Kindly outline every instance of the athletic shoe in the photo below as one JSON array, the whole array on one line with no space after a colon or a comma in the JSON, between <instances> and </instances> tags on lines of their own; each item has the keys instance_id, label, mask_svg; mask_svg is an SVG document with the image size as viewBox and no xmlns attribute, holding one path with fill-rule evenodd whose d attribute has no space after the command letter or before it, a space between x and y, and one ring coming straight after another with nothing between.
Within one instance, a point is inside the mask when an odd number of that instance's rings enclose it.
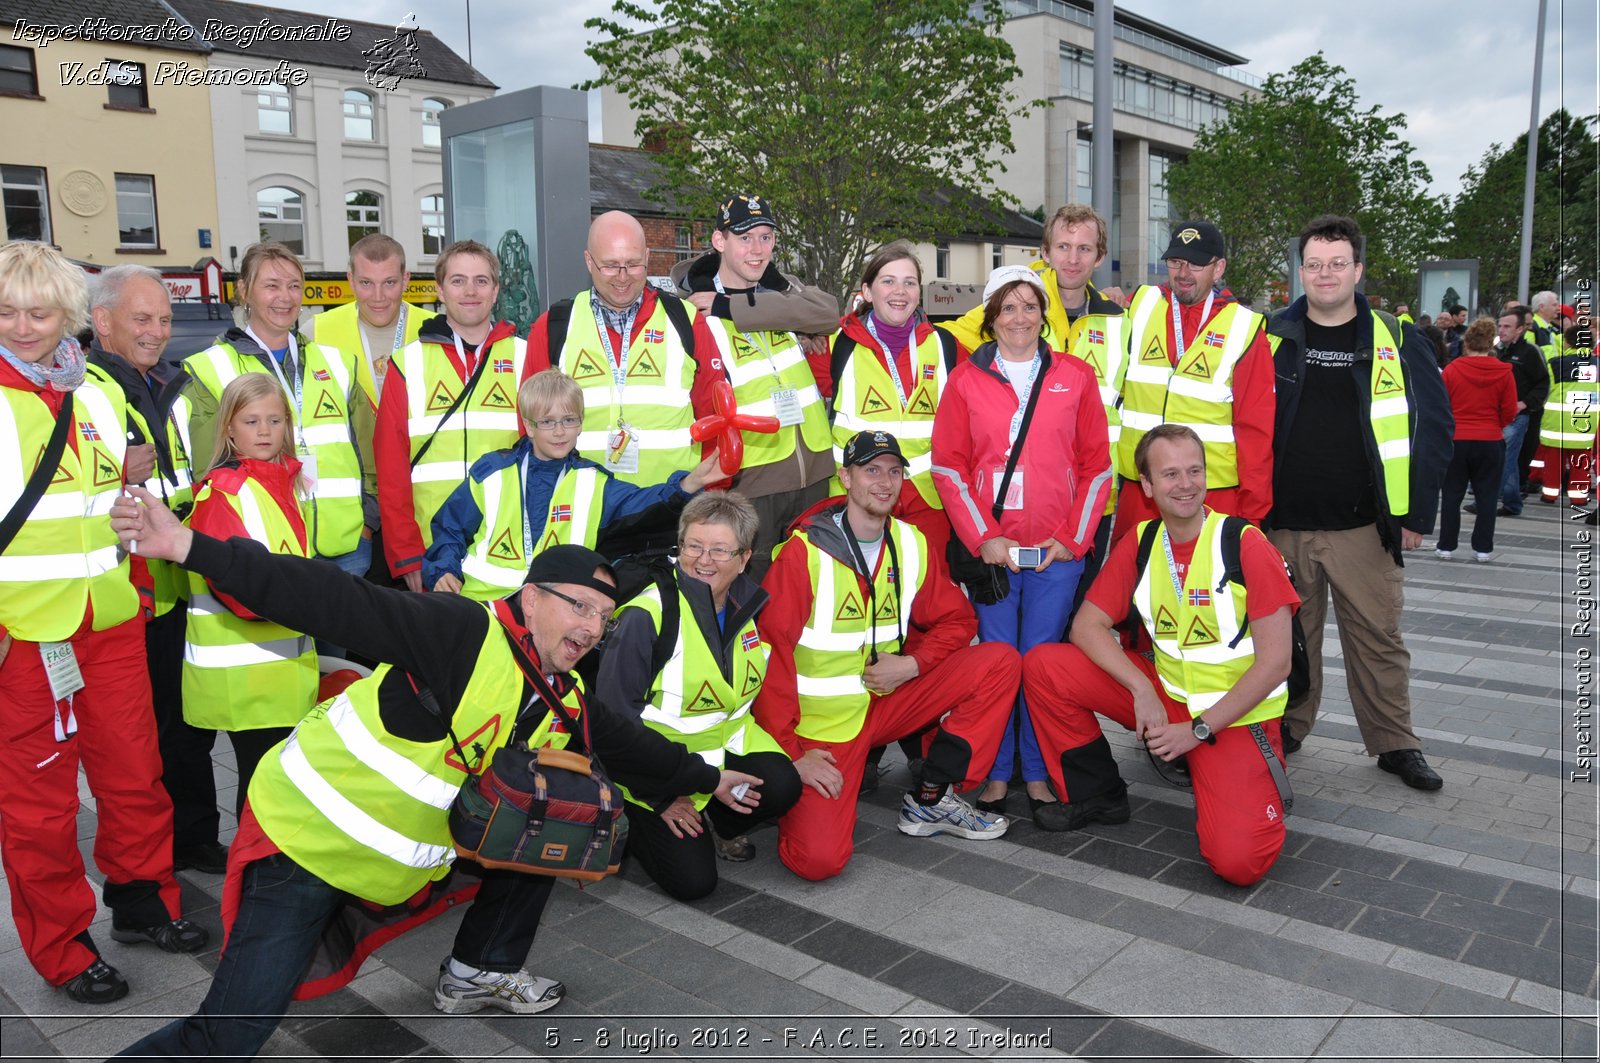
<instances>
[{"instance_id":1,"label":"athletic shoe","mask_svg":"<svg viewBox=\"0 0 1600 1063\"><path fill-rule=\"evenodd\" d=\"M1486 552L1474 552L1474 560L1478 563L1487 563L1491 561L1492 557L1492 553Z\"/></svg>"},{"instance_id":2,"label":"athletic shoe","mask_svg":"<svg viewBox=\"0 0 1600 1063\"><path fill-rule=\"evenodd\" d=\"M532 975L524 969L516 972L492 972L470 967L448 958L441 966L434 1001L435 1009L448 1014L460 1014L474 1012L490 1006L517 1014L532 1014L544 1011L557 1005L564 997L565 989L562 983L546 978Z\"/></svg>"},{"instance_id":3,"label":"athletic shoe","mask_svg":"<svg viewBox=\"0 0 1600 1063\"><path fill-rule=\"evenodd\" d=\"M1440 548L1436 548L1435 553L1437 558L1445 560L1453 560L1455 554L1454 550L1448 550Z\"/></svg>"},{"instance_id":4,"label":"athletic shoe","mask_svg":"<svg viewBox=\"0 0 1600 1063\"><path fill-rule=\"evenodd\" d=\"M930 805L919 804L909 792L904 795L897 828L904 834L921 837L943 833L974 840L996 839L1006 834L1010 821L1003 815L981 813L952 791L947 791L937 803Z\"/></svg>"},{"instance_id":5,"label":"athletic shoe","mask_svg":"<svg viewBox=\"0 0 1600 1063\"><path fill-rule=\"evenodd\" d=\"M186 919L178 918L157 926L141 928L119 928L113 923L110 935L113 941L129 944L153 943L163 951L170 953L193 953L204 947L209 942L209 934L206 929Z\"/></svg>"},{"instance_id":6,"label":"athletic shoe","mask_svg":"<svg viewBox=\"0 0 1600 1063\"><path fill-rule=\"evenodd\" d=\"M105 1004L119 1000L128 995L129 985L117 970L97 957L86 969L61 987L73 1001L85 1004Z\"/></svg>"}]
</instances>

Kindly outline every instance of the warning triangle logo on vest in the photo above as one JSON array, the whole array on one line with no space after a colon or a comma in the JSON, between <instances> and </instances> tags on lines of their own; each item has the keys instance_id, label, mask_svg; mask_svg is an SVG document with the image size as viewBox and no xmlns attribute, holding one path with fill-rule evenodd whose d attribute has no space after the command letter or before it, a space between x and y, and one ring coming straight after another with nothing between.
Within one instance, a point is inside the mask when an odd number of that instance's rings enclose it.
<instances>
[{"instance_id":1,"label":"warning triangle logo on vest","mask_svg":"<svg viewBox=\"0 0 1600 1063\"><path fill-rule=\"evenodd\" d=\"M1074 352L1094 373L1097 380L1104 381L1105 373L1098 349L1093 344L1087 345L1080 351Z\"/></svg>"},{"instance_id":2,"label":"warning triangle logo on vest","mask_svg":"<svg viewBox=\"0 0 1600 1063\"><path fill-rule=\"evenodd\" d=\"M1176 635L1178 629L1175 618L1165 605L1159 605L1155 619L1155 631L1157 636L1171 636Z\"/></svg>"},{"instance_id":3,"label":"warning triangle logo on vest","mask_svg":"<svg viewBox=\"0 0 1600 1063\"><path fill-rule=\"evenodd\" d=\"M1374 386L1374 394L1380 396L1388 395L1403 391L1401 384L1395 380L1387 367L1380 367Z\"/></svg>"},{"instance_id":4,"label":"warning triangle logo on vest","mask_svg":"<svg viewBox=\"0 0 1600 1063\"><path fill-rule=\"evenodd\" d=\"M880 621L888 620L891 621L895 620L897 615L894 601L892 596L887 596L883 602L879 603L874 619Z\"/></svg>"},{"instance_id":5,"label":"warning triangle logo on vest","mask_svg":"<svg viewBox=\"0 0 1600 1063\"><path fill-rule=\"evenodd\" d=\"M298 553L296 549L286 537L280 541L275 551L277 554L291 555Z\"/></svg>"},{"instance_id":6,"label":"warning triangle logo on vest","mask_svg":"<svg viewBox=\"0 0 1600 1063\"><path fill-rule=\"evenodd\" d=\"M761 688L763 681L763 676L756 668L752 662L747 661L743 683L740 694L741 698L749 697Z\"/></svg>"},{"instance_id":7,"label":"warning triangle logo on vest","mask_svg":"<svg viewBox=\"0 0 1600 1063\"><path fill-rule=\"evenodd\" d=\"M319 396L317 403L313 410L312 417L317 418L328 418L343 419L344 414L342 409L333 395L326 391L322 391Z\"/></svg>"},{"instance_id":8,"label":"warning triangle logo on vest","mask_svg":"<svg viewBox=\"0 0 1600 1063\"><path fill-rule=\"evenodd\" d=\"M1211 373L1205 351L1203 348L1196 350L1185 366L1179 369L1180 374L1202 379L1210 379Z\"/></svg>"},{"instance_id":9,"label":"warning triangle logo on vest","mask_svg":"<svg viewBox=\"0 0 1600 1063\"><path fill-rule=\"evenodd\" d=\"M482 762L485 751L494 744L500 728L501 718L500 714L496 714L459 744L463 751L470 749L474 758L474 764L470 766L463 763L454 746L444 754L444 760L447 765L466 774L474 774Z\"/></svg>"},{"instance_id":10,"label":"warning triangle logo on vest","mask_svg":"<svg viewBox=\"0 0 1600 1063\"><path fill-rule=\"evenodd\" d=\"M1219 641L1216 635L1200 616L1193 617L1181 643L1182 647L1197 647L1216 643Z\"/></svg>"},{"instance_id":11,"label":"warning triangle logo on vest","mask_svg":"<svg viewBox=\"0 0 1600 1063\"><path fill-rule=\"evenodd\" d=\"M491 543L488 552L491 557L512 561L521 561L520 544L513 540L509 529L504 529Z\"/></svg>"},{"instance_id":12,"label":"warning triangle logo on vest","mask_svg":"<svg viewBox=\"0 0 1600 1063\"><path fill-rule=\"evenodd\" d=\"M503 409L512 408L514 404L498 380L496 381L485 395L481 401L482 406Z\"/></svg>"},{"instance_id":13,"label":"warning triangle logo on vest","mask_svg":"<svg viewBox=\"0 0 1600 1063\"><path fill-rule=\"evenodd\" d=\"M585 349L580 351L573 364L569 374L575 381L581 381L598 378L604 378L610 376L609 372L600 362L597 356L589 350Z\"/></svg>"},{"instance_id":14,"label":"warning triangle logo on vest","mask_svg":"<svg viewBox=\"0 0 1600 1063\"><path fill-rule=\"evenodd\" d=\"M65 460L59 463L55 474L50 482L50 486L72 481L73 477ZM45 448L41 446L34 463L34 469L43 462Z\"/></svg>"},{"instance_id":15,"label":"warning triangle logo on vest","mask_svg":"<svg viewBox=\"0 0 1600 1063\"><path fill-rule=\"evenodd\" d=\"M761 350L740 336L736 334L731 337L731 348L736 362L741 362L761 355Z\"/></svg>"},{"instance_id":16,"label":"warning triangle logo on vest","mask_svg":"<svg viewBox=\"0 0 1600 1063\"><path fill-rule=\"evenodd\" d=\"M708 680L704 680L700 687L687 707L691 711L703 712L718 711L726 711L726 707L710 684Z\"/></svg>"},{"instance_id":17,"label":"warning triangle logo on vest","mask_svg":"<svg viewBox=\"0 0 1600 1063\"><path fill-rule=\"evenodd\" d=\"M908 403L907 412L926 416L935 416L935 406L925 386L919 386Z\"/></svg>"},{"instance_id":18,"label":"warning triangle logo on vest","mask_svg":"<svg viewBox=\"0 0 1600 1063\"><path fill-rule=\"evenodd\" d=\"M1168 359L1160 336L1154 334L1149 343L1140 356L1140 363L1167 363Z\"/></svg>"},{"instance_id":19,"label":"warning triangle logo on vest","mask_svg":"<svg viewBox=\"0 0 1600 1063\"><path fill-rule=\"evenodd\" d=\"M104 487L120 483L122 479L120 468L108 454L96 446L92 453L92 482L95 487Z\"/></svg>"},{"instance_id":20,"label":"warning triangle logo on vest","mask_svg":"<svg viewBox=\"0 0 1600 1063\"><path fill-rule=\"evenodd\" d=\"M639 350L637 356L628 370L626 375L627 379L662 379L663 371L651 352L647 347Z\"/></svg>"},{"instance_id":21,"label":"warning triangle logo on vest","mask_svg":"<svg viewBox=\"0 0 1600 1063\"><path fill-rule=\"evenodd\" d=\"M448 410L455 403L455 397L450 391L442 380L436 386L429 398L426 408L427 412L431 412Z\"/></svg>"},{"instance_id":22,"label":"warning triangle logo on vest","mask_svg":"<svg viewBox=\"0 0 1600 1063\"><path fill-rule=\"evenodd\" d=\"M891 409L890 405L878 391L875 387L869 386L860 405L859 413L864 416L877 413L882 413Z\"/></svg>"},{"instance_id":23,"label":"warning triangle logo on vest","mask_svg":"<svg viewBox=\"0 0 1600 1063\"><path fill-rule=\"evenodd\" d=\"M849 591L836 612L834 619L838 621L858 621L864 619L864 613L854 591Z\"/></svg>"},{"instance_id":24,"label":"warning triangle logo on vest","mask_svg":"<svg viewBox=\"0 0 1600 1063\"><path fill-rule=\"evenodd\" d=\"M562 545L562 541L555 528L549 528L541 540L538 552L541 552L553 546Z\"/></svg>"}]
</instances>

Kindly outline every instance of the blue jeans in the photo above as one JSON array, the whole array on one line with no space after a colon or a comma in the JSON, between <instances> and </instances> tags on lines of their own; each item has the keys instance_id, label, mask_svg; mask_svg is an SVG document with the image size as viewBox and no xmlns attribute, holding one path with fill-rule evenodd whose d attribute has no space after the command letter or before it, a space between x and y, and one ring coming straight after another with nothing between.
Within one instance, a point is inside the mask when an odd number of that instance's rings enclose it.
<instances>
[{"instance_id":1,"label":"blue jeans","mask_svg":"<svg viewBox=\"0 0 1600 1063\"><path fill-rule=\"evenodd\" d=\"M1512 513L1520 513L1523 508L1519 459L1523 441L1529 429L1530 417L1526 410L1516 416L1510 424L1503 429L1503 438L1506 449L1500 491L1500 503Z\"/></svg>"},{"instance_id":2,"label":"blue jeans","mask_svg":"<svg viewBox=\"0 0 1600 1063\"><path fill-rule=\"evenodd\" d=\"M335 563L343 572L363 579L370 568L372 553L372 540L364 537L358 541L357 548L343 555L331 556L319 555L319 559ZM343 657L347 649L319 639L314 641L317 653L322 656Z\"/></svg>"},{"instance_id":3,"label":"blue jeans","mask_svg":"<svg viewBox=\"0 0 1600 1063\"><path fill-rule=\"evenodd\" d=\"M1071 562L1056 561L1043 572L1028 570L1010 574L1010 592L1006 598L990 606L976 605L980 641L1010 644L1023 654L1036 645L1061 640L1085 564L1082 558ZM1024 696L1019 689L1015 709L1009 719L988 778L992 781L1007 781L1012 777L1014 761L1020 746L1023 777L1026 782L1045 781L1049 776L1028 712Z\"/></svg>"}]
</instances>

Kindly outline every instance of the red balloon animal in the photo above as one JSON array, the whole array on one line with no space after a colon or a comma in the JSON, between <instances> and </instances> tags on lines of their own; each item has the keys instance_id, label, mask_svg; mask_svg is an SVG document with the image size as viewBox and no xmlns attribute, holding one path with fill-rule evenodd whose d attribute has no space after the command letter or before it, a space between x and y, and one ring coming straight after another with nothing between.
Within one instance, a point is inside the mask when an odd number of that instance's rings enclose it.
<instances>
[{"instance_id":1,"label":"red balloon animal","mask_svg":"<svg viewBox=\"0 0 1600 1063\"><path fill-rule=\"evenodd\" d=\"M741 430L769 434L776 433L780 426L779 420L772 416L739 414L732 386L726 381L717 381L712 392L712 403L715 413L698 419L690 427L691 438L700 443L718 436L719 464L724 475L731 476L742 466L743 444Z\"/></svg>"}]
</instances>

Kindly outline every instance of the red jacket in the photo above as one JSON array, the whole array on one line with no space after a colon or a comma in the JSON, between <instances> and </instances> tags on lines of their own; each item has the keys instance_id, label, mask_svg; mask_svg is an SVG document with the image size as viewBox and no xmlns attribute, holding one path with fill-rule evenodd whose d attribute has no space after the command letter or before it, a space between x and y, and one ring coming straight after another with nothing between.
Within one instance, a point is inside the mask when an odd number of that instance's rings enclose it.
<instances>
[{"instance_id":1,"label":"red jacket","mask_svg":"<svg viewBox=\"0 0 1600 1063\"><path fill-rule=\"evenodd\" d=\"M758 622L764 639L771 646L764 683L751 709L759 725L795 760L806 751L795 732L800 715L794 651L813 608L814 592L810 578L805 545L792 535L780 548L761 585L770 599ZM927 575L912 604L902 653L916 659L921 674L927 674L950 654L970 644L977 631L976 617L965 595L950 581L944 559L930 550L927 563ZM832 499L801 519L801 528L826 521L812 541L825 550L830 539L841 536L831 518L844 500ZM864 601L867 594L867 581L858 575L858 584ZM888 550L880 550L877 565L884 565Z\"/></svg>"},{"instance_id":2,"label":"red jacket","mask_svg":"<svg viewBox=\"0 0 1600 1063\"><path fill-rule=\"evenodd\" d=\"M224 540L237 536L249 538L251 534L232 507L216 494L238 495L247 480L254 480L271 495L294 532L303 555L307 550L307 533L293 484L301 469L301 461L290 457L281 462L264 462L256 459L246 458L217 467L204 477L201 484L210 483L214 492L198 502L187 520L191 530ZM211 587L212 594L237 616L249 620L262 619L227 595ZM280 552L275 544L263 544L275 552ZM200 485L196 485L196 496L200 493Z\"/></svg>"},{"instance_id":3,"label":"red jacket","mask_svg":"<svg viewBox=\"0 0 1600 1063\"><path fill-rule=\"evenodd\" d=\"M1443 377L1455 422L1454 439L1464 441L1489 441L1502 439L1502 431L1517 415L1517 390L1512 366L1491 356L1456 357L1444 370Z\"/></svg>"},{"instance_id":4,"label":"red jacket","mask_svg":"<svg viewBox=\"0 0 1600 1063\"><path fill-rule=\"evenodd\" d=\"M1005 511L997 527L991 510L1010 449L1009 427L1019 408L1015 390L996 368L997 347L988 342L952 374L937 411L933 431L933 478L956 536L975 554L983 542L1002 534L1024 546L1037 546L1051 537L1080 557L1088 552L1110 491L1112 476L1106 418L1093 373L1082 361L1044 348L1041 341L1043 364L1034 386L1038 391L1037 408L1024 440L1012 487L1021 479L1023 506ZM1026 363L1008 363L1010 371L1027 372Z\"/></svg>"}]
</instances>

